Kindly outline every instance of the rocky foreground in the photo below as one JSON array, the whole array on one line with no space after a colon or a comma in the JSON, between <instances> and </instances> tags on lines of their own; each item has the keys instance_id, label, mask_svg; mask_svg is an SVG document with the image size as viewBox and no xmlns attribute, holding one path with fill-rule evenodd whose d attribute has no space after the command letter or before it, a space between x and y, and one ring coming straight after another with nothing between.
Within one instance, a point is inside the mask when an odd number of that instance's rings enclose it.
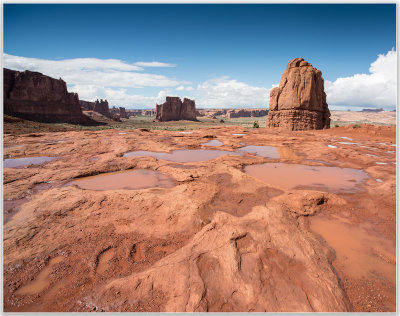
<instances>
[{"instance_id":1,"label":"rocky foreground","mask_svg":"<svg viewBox=\"0 0 400 316\"><path fill-rule=\"evenodd\" d=\"M57 159L41 165L4 169L4 312L43 311L86 312L91 311L170 312L211 311L301 312L396 311L395 243L396 239L396 200L395 127L364 126L360 128L342 127L318 131L296 132L224 127L195 130L191 135L176 131L123 130L54 132L4 136L4 159L46 155ZM348 192L340 193L325 187L322 179L318 190L305 187L288 189L262 181L245 173L243 167L266 162L293 163L311 166L338 167L364 170L369 176ZM127 169L142 169L155 170L174 179L175 186L130 190L113 190L103 191L85 190L69 183L78 178ZM168 152L177 149L205 149L235 152L245 145L268 145L278 147L279 158L267 158L250 154L225 155L209 161L182 163L147 157L123 157L124 153L134 151ZM224 144L217 147L201 145L214 137ZM344 254L336 237L344 237L347 250ZM339 233L327 235L332 223ZM291 178L290 173L281 176Z\"/></svg>"}]
</instances>

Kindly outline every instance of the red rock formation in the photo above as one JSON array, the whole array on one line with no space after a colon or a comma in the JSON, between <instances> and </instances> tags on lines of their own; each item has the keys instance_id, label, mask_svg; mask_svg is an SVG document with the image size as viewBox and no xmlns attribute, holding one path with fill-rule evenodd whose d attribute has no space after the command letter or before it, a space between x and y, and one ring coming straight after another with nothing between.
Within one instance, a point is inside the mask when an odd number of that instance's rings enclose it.
<instances>
[{"instance_id":1,"label":"red rock formation","mask_svg":"<svg viewBox=\"0 0 400 316\"><path fill-rule=\"evenodd\" d=\"M4 113L7 114L24 118L31 120L47 122L87 122L87 117L83 116L77 93L68 93L66 83L61 79L55 79L37 72L26 71L21 72L4 68Z\"/></svg>"},{"instance_id":2,"label":"red rock formation","mask_svg":"<svg viewBox=\"0 0 400 316\"><path fill-rule=\"evenodd\" d=\"M227 113L227 117L229 118L248 117L260 117L265 116L268 114L268 110L260 109L239 109L237 110L229 110Z\"/></svg>"},{"instance_id":3,"label":"red rock formation","mask_svg":"<svg viewBox=\"0 0 400 316\"><path fill-rule=\"evenodd\" d=\"M91 111L93 111L95 102L86 101L82 100L80 100L80 104L82 108L82 110Z\"/></svg>"},{"instance_id":4,"label":"red rock formation","mask_svg":"<svg viewBox=\"0 0 400 316\"><path fill-rule=\"evenodd\" d=\"M119 110L120 118L128 118L128 116L124 107L119 107Z\"/></svg>"},{"instance_id":5,"label":"red rock formation","mask_svg":"<svg viewBox=\"0 0 400 316\"><path fill-rule=\"evenodd\" d=\"M100 99L100 101L97 99L94 104L94 108L93 109L94 111L104 115L104 116L111 117L111 114L109 108L108 102L109 101Z\"/></svg>"},{"instance_id":6,"label":"red rock formation","mask_svg":"<svg viewBox=\"0 0 400 316\"><path fill-rule=\"evenodd\" d=\"M295 58L290 61L282 75L279 86L271 90L270 95L270 100L267 127L277 127L292 130L301 130L322 129L330 127L330 112L326 100L326 95L324 91L324 81L320 71L307 62L302 58Z\"/></svg>"},{"instance_id":7,"label":"red rock formation","mask_svg":"<svg viewBox=\"0 0 400 316\"><path fill-rule=\"evenodd\" d=\"M166 102L162 104L156 106L156 119L160 121L183 120L191 120L196 121L196 112L195 101L185 98L183 104L179 97L172 97L166 96Z\"/></svg>"}]
</instances>

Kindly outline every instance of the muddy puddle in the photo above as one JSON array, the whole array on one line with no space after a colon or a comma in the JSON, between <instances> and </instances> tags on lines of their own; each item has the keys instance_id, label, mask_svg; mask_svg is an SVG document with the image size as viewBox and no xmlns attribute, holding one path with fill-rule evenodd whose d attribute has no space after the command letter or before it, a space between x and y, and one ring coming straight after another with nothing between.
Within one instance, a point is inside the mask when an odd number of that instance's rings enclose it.
<instances>
[{"instance_id":1,"label":"muddy puddle","mask_svg":"<svg viewBox=\"0 0 400 316\"><path fill-rule=\"evenodd\" d=\"M218 140L211 140L211 141L204 143L200 144L202 145L207 146L220 146L224 144L220 141Z\"/></svg>"},{"instance_id":2,"label":"muddy puddle","mask_svg":"<svg viewBox=\"0 0 400 316\"><path fill-rule=\"evenodd\" d=\"M105 190L133 190L160 187L167 188L175 186L176 184L174 179L162 173L151 170L140 169L136 170L122 171L102 174L83 178L70 182L69 185L76 185L82 189L102 191Z\"/></svg>"},{"instance_id":3,"label":"muddy puddle","mask_svg":"<svg viewBox=\"0 0 400 316\"><path fill-rule=\"evenodd\" d=\"M351 192L358 191L360 185L370 176L362 170L347 168L316 166L311 166L296 164L272 163L265 163L265 164L246 166L244 170L248 175L252 176L272 185L282 188L291 189L312 189L331 192Z\"/></svg>"},{"instance_id":4,"label":"muddy puddle","mask_svg":"<svg viewBox=\"0 0 400 316\"><path fill-rule=\"evenodd\" d=\"M334 262L349 276L355 278L370 277L377 274L391 282L395 283L396 273L396 248L395 243L384 238L383 236L372 231L373 227L371 223L352 224L348 219L334 215L328 217L319 215L312 218L310 223L311 230L321 236L328 246L335 250L336 256Z\"/></svg>"},{"instance_id":5,"label":"muddy puddle","mask_svg":"<svg viewBox=\"0 0 400 316\"><path fill-rule=\"evenodd\" d=\"M109 261L113 258L114 254L114 249L112 248L110 248L99 255L98 262L96 270L97 273L101 274L105 272L107 270L109 265Z\"/></svg>"},{"instance_id":6,"label":"muddy puddle","mask_svg":"<svg viewBox=\"0 0 400 316\"><path fill-rule=\"evenodd\" d=\"M273 159L292 159L297 160L301 158L298 154L288 147L284 146L260 146L250 145L238 149L238 151L243 152L245 152L255 154L262 157Z\"/></svg>"},{"instance_id":7,"label":"muddy puddle","mask_svg":"<svg viewBox=\"0 0 400 316\"><path fill-rule=\"evenodd\" d=\"M49 260L49 263L43 268L35 279L31 282L19 288L15 293L21 295L31 295L36 294L41 292L45 289L50 285L49 275L50 275L53 269L53 266L61 262L64 258L65 257L59 256Z\"/></svg>"},{"instance_id":8,"label":"muddy puddle","mask_svg":"<svg viewBox=\"0 0 400 316\"><path fill-rule=\"evenodd\" d=\"M183 150L175 150L170 153L166 153L145 151L138 151L125 153L122 157L143 156L149 156L153 157L157 159L183 163L190 162L195 162L212 160L220 157L226 155L238 155L237 153L228 151L216 150L205 150L207 149L193 150L185 149Z\"/></svg>"},{"instance_id":9,"label":"muddy puddle","mask_svg":"<svg viewBox=\"0 0 400 316\"><path fill-rule=\"evenodd\" d=\"M13 168L31 165L37 165L45 163L51 161L55 159L55 157L48 157L42 156L44 157L36 157L16 158L12 158L4 159L3 163L3 167L6 168Z\"/></svg>"}]
</instances>

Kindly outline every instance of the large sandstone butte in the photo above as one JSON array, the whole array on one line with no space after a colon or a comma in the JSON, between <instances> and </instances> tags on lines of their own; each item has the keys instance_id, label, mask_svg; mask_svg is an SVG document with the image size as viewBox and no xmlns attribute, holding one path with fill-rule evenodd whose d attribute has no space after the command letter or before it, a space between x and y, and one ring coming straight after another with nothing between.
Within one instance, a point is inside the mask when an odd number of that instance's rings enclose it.
<instances>
[{"instance_id":1,"label":"large sandstone butte","mask_svg":"<svg viewBox=\"0 0 400 316\"><path fill-rule=\"evenodd\" d=\"M326 99L326 95L324 91L324 82L321 72L302 58L295 58L289 62L286 69L283 73L280 82L279 87L273 88L270 93L270 100L267 126L287 129L292 130L308 130L325 129L330 127L330 113Z\"/></svg>"},{"instance_id":2,"label":"large sandstone butte","mask_svg":"<svg viewBox=\"0 0 400 316\"><path fill-rule=\"evenodd\" d=\"M82 113L81 106L79 101L78 94L68 92L66 84L62 79L55 79L38 72L32 72L27 70L23 72L3 68L4 78L4 113L9 115L21 117L32 120L47 122L74 122L79 123L86 122L87 118Z\"/></svg>"},{"instance_id":3,"label":"large sandstone butte","mask_svg":"<svg viewBox=\"0 0 400 316\"><path fill-rule=\"evenodd\" d=\"M185 120L189 120L196 121L196 110L195 101L186 98L185 97L183 103L179 97L173 97L167 96L165 103L156 105L156 119L160 121Z\"/></svg>"}]
</instances>

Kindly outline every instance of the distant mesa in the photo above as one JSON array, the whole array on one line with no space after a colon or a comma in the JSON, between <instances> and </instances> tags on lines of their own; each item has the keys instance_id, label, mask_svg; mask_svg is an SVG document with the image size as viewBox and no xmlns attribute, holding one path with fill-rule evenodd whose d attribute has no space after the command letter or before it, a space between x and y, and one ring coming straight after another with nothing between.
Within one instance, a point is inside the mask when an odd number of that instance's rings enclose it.
<instances>
[{"instance_id":1,"label":"distant mesa","mask_svg":"<svg viewBox=\"0 0 400 316\"><path fill-rule=\"evenodd\" d=\"M55 79L38 72L32 72L27 70L22 72L3 68L4 80L4 114L19 117L30 120L45 122L89 123L89 119L83 114L79 100L78 94L68 92L66 82L61 79Z\"/></svg>"},{"instance_id":2,"label":"distant mesa","mask_svg":"<svg viewBox=\"0 0 400 316\"><path fill-rule=\"evenodd\" d=\"M167 96L165 103L156 105L156 120L160 121L160 122L164 121L185 120L197 121L196 116L196 110L195 101L185 98L183 103L179 97L175 97Z\"/></svg>"},{"instance_id":3,"label":"distant mesa","mask_svg":"<svg viewBox=\"0 0 400 316\"><path fill-rule=\"evenodd\" d=\"M290 61L282 75L279 86L274 88L270 92L270 101L267 126L271 128L279 128L291 130L308 130L325 129L330 128L330 113L326 99L326 95L324 89L324 82L321 72L302 58L295 58Z\"/></svg>"},{"instance_id":4,"label":"distant mesa","mask_svg":"<svg viewBox=\"0 0 400 316\"><path fill-rule=\"evenodd\" d=\"M125 108L123 107L118 107L113 106L110 110L111 117L115 119L128 118L128 115Z\"/></svg>"},{"instance_id":5,"label":"distant mesa","mask_svg":"<svg viewBox=\"0 0 400 316\"><path fill-rule=\"evenodd\" d=\"M106 100L98 99L94 102L80 100L80 104L83 110L90 111L94 111L103 115L109 118L113 117L112 116L110 111L108 101Z\"/></svg>"},{"instance_id":6,"label":"distant mesa","mask_svg":"<svg viewBox=\"0 0 400 316\"><path fill-rule=\"evenodd\" d=\"M380 109L362 109L362 112L381 112L385 110L382 108L378 108Z\"/></svg>"},{"instance_id":7,"label":"distant mesa","mask_svg":"<svg viewBox=\"0 0 400 316\"><path fill-rule=\"evenodd\" d=\"M265 116L268 114L268 110L264 109L240 109L238 110L229 110L227 113L227 117L230 118L250 117L260 117Z\"/></svg>"}]
</instances>

